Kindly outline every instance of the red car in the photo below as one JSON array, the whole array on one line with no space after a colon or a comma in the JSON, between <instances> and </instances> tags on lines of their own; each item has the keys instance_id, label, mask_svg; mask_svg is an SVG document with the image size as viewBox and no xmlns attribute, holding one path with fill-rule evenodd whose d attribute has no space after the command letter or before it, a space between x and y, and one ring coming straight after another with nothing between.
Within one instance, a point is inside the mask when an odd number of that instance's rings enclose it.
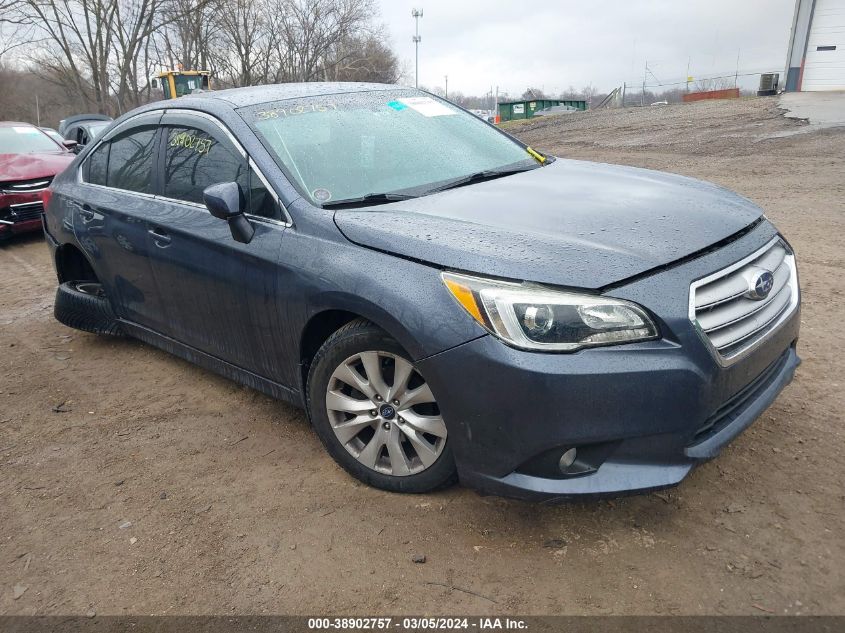
<instances>
[{"instance_id":1,"label":"red car","mask_svg":"<svg viewBox=\"0 0 845 633\"><path fill-rule=\"evenodd\" d=\"M44 193L54 177L71 163L75 156L68 148L58 143L38 128L26 123L0 122L0 240L19 233L41 230Z\"/></svg>"}]
</instances>

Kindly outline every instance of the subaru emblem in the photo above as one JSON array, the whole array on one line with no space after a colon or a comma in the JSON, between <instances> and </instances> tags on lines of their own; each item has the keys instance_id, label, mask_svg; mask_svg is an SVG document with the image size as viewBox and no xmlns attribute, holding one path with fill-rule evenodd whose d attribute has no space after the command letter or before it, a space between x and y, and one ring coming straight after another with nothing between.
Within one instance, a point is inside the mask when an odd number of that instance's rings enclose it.
<instances>
[{"instance_id":1,"label":"subaru emblem","mask_svg":"<svg viewBox=\"0 0 845 633\"><path fill-rule=\"evenodd\" d=\"M757 300L762 300L768 297L774 285L774 275L769 271L765 270L756 274L752 279L747 296L752 299Z\"/></svg>"}]
</instances>

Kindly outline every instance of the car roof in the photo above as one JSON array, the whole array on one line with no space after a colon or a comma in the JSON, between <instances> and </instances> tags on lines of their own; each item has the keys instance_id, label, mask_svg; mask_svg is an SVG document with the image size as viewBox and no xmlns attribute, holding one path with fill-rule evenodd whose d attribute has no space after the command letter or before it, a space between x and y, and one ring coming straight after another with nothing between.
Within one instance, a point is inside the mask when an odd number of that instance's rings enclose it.
<instances>
[{"instance_id":1,"label":"car roof","mask_svg":"<svg viewBox=\"0 0 845 633\"><path fill-rule=\"evenodd\" d=\"M0 121L0 127L21 127L19 126L33 127L37 129L37 126L30 123L24 122L4 121Z\"/></svg>"},{"instance_id":2,"label":"car roof","mask_svg":"<svg viewBox=\"0 0 845 633\"><path fill-rule=\"evenodd\" d=\"M192 94L181 99L192 98L209 99L225 101L236 108L289 99L347 93L381 91L398 89L403 87L391 84L346 82L308 82L306 83L297 83L275 84L219 90Z\"/></svg>"}]
</instances>

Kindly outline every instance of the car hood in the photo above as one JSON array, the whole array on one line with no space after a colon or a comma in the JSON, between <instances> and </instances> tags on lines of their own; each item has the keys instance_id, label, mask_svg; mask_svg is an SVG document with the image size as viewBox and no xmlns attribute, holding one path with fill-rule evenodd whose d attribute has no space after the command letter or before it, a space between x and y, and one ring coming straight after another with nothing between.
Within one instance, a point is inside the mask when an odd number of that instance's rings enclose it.
<instances>
[{"instance_id":1,"label":"car hood","mask_svg":"<svg viewBox=\"0 0 845 633\"><path fill-rule=\"evenodd\" d=\"M424 197L379 206L335 211L335 223L350 242L451 269L505 278L584 288L599 288L683 258L737 233L762 215L761 209L746 199L726 189L694 179L652 170L572 160L558 159L546 167Z\"/></svg>"},{"instance_id":2,"label":"car hood","mask_svg":"<svg viewBox=\"0 0 845 633\"><path fill-rule=\"evenodd\" d=\"M76 155L66 152L57 151L53 153L21 154L0 154L0 182L6 182L18 180L26 180L53 176L65 169L74 159Z\"/></svg>"}]
</instances>

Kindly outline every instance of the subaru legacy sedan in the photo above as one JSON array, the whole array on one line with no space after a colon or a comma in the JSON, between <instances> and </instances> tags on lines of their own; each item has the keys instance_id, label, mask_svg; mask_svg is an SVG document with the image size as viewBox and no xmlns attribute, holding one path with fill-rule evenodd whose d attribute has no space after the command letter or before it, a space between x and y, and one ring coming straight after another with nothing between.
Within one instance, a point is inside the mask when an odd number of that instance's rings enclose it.
<instances>
[{"instance_id":1,"label":"subaru legacy sedan","mask_svg":"<svg viewBox=\"0 0 845 633\"><path fill-rule=\"evenodd\" d=\"M144 106L117 119L51 186L45 228L58 275L55 315L64 324L91 332L134 337L305 410L326 450L353 477L383 490L420 493L458 482L483 492L539 500L649 490L678 484L698 462L714 457L770 405L795 374L800 292L793 249L753 202L712 184L655 171L557 158L531 148L451 103L417 90L388 85L310 83L223 90Z\"/></svg>"}]
</instances>

